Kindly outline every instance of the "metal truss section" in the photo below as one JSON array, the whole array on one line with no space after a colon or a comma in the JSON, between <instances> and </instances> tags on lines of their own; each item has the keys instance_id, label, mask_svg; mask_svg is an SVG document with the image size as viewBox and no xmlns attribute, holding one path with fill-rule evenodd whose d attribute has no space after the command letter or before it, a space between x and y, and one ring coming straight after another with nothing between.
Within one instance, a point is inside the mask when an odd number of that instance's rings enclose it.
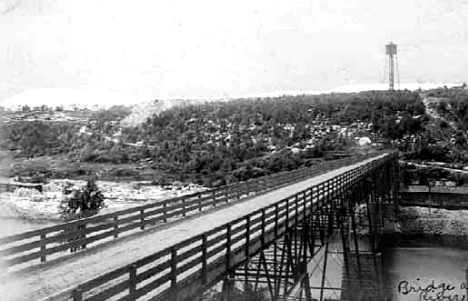
<instances>
[{"instance_id":1,"label":"metal truss section","mask_svg":"<svg viewBox=\"0 0 468 301\"><path fill-rule=\"evenodd\" d=\"M262 291L266 298L273 301L293 300L297 301L328 300L374 300L382 298L381 264L379 244L389 212L395 215L398 202L398 163L393 159L349 187L343 185L335 194L329 194L323 205L313 210L302 220L294 221L283 236L270 244L226 277L223 283L223 300L229 301L230 291L235 288L246 291Z\"/></svg>"}]
</instances>

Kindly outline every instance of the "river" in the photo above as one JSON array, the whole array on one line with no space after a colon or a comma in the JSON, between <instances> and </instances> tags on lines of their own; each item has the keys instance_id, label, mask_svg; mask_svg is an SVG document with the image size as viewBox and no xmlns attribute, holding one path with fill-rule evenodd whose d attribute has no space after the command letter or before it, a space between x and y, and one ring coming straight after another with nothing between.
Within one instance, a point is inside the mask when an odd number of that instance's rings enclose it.
<instances>
[{"instance_id":1,"label":"river","mask_svg":"<svg viewBox=\"0 0 468 301\"><path fill-rule=\"evenodd\" d=\"M400 238L387 244L381 251L381 263L383 295L383 300L402 301L444 300L449 301L468 301L467 277L468 261L468 249L465 244L448 239L443 239L439 237L421 237L417 238L405 239ZM330 245L330 253L328 258L325 282L325 287L334 287L339 289L334 290L326 289L322 297L337 300L341 299L342 278L344 271L344 264L342 256L332 252L342 248L340 243L335 237ZM310 281L311 287L320 287L323 273L323 252L319 252L309 266L309 271L312 275ZM312 297L319 299L320 289L312 289ZM374 282L376 278L372 276L367 276L366 281ZM366 260L364 265L372 265L372 260ZM366 290L366 286L360 289ZM376 281L373 285L378 285Z\"/></svg>"}]
</instances>

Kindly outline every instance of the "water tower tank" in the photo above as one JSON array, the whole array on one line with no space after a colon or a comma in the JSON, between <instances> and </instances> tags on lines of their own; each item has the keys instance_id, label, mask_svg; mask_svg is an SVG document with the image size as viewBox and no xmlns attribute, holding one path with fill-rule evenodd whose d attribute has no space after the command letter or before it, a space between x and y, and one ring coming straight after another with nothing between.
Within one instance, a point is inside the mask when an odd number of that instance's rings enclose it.
<instances>
[{"instance_id":1,"label":"water tower tank","mask_svg":"<svg viewBox=\"0 0 468 301\"><path fill-rule=\"evenodd\" d=\"M391 42L390 43L386 45L386 54L389 55L395 55L397 52L397 45Z\"/></svg>"}]
</instances>

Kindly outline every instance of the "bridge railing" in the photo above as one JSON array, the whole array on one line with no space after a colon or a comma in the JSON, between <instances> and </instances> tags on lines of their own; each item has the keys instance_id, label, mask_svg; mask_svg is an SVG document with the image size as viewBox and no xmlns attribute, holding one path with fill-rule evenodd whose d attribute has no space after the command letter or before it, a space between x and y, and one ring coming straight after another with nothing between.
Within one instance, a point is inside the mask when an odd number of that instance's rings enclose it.
<instances>
[{"instance_id":1,"label":"bridge railing","mask_svg":"<svg viewBox=\"0 0 468 301\"><path fill-rule=\"evenodd\" d=\"M279 173L196 193L161 201L111 213L83 219L0 238L0 250L1 264L6 267L21 267L37 259L39 263L67 255L68 250L76 251L85 249L92 245L103 244L119 237L130 235L181 216L183 217L216 207L254 195L262 193L344 166L372 157L381 153L373 153L366 155L362 155L319 164L297 170Z\"/></svg>"},{"instance_id":2,"label":"bridge railing","mask_svg":"<svg viewBox=\"0 0 468 301\"><path fill-rule=\"evenodd\" d=\"M118 300L136 300L140 298L155 300L189 300L194 294L199 293L224 278L232 269L237 267L269 244L285 234L287 230L325 204L332 200L342 191L350 188L360 181L369 176L369 172L377 168L387 161L395 158L395 154L390 154L320 183L247 215L172 246L86 282L74 288L51 297L46 300L50 301L67 300L71 298L75 301Z\"/></svg>"}]
</instances>

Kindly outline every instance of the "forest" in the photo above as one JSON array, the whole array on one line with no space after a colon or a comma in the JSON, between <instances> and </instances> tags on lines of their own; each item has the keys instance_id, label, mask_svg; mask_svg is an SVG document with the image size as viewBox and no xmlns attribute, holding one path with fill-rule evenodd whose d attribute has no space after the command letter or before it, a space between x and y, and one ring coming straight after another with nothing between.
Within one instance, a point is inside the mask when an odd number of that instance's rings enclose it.
<instances>
[{"instance_id":1,"label":"forest","mask_svg":"<svg viewBox=\"0 0 468 301\"><path fill-rule=\"evenodd\" d=\"M322 156L324 151L346 150L355 145L354 140L340 134L339 130L353 128L356 135L371 136L376 141L387 143L411 134L423 131L424 114L425 110L418 93L409 91L372 91L360 93L287 96L273 98L243 99L175 107L152 116L135 127L121 127L119 122L129 111L118 107L96 112L84 123L14 121L2 128L2 147L12 151L18 157L33 157L66 154L70 159L86 162L109 163L113 164L147 162L151 168L161 170L182 180L189 180L208 186L214 186L314 164ZM86 132L79 131L85 126Z\"/></svg>"}]
</instances>

